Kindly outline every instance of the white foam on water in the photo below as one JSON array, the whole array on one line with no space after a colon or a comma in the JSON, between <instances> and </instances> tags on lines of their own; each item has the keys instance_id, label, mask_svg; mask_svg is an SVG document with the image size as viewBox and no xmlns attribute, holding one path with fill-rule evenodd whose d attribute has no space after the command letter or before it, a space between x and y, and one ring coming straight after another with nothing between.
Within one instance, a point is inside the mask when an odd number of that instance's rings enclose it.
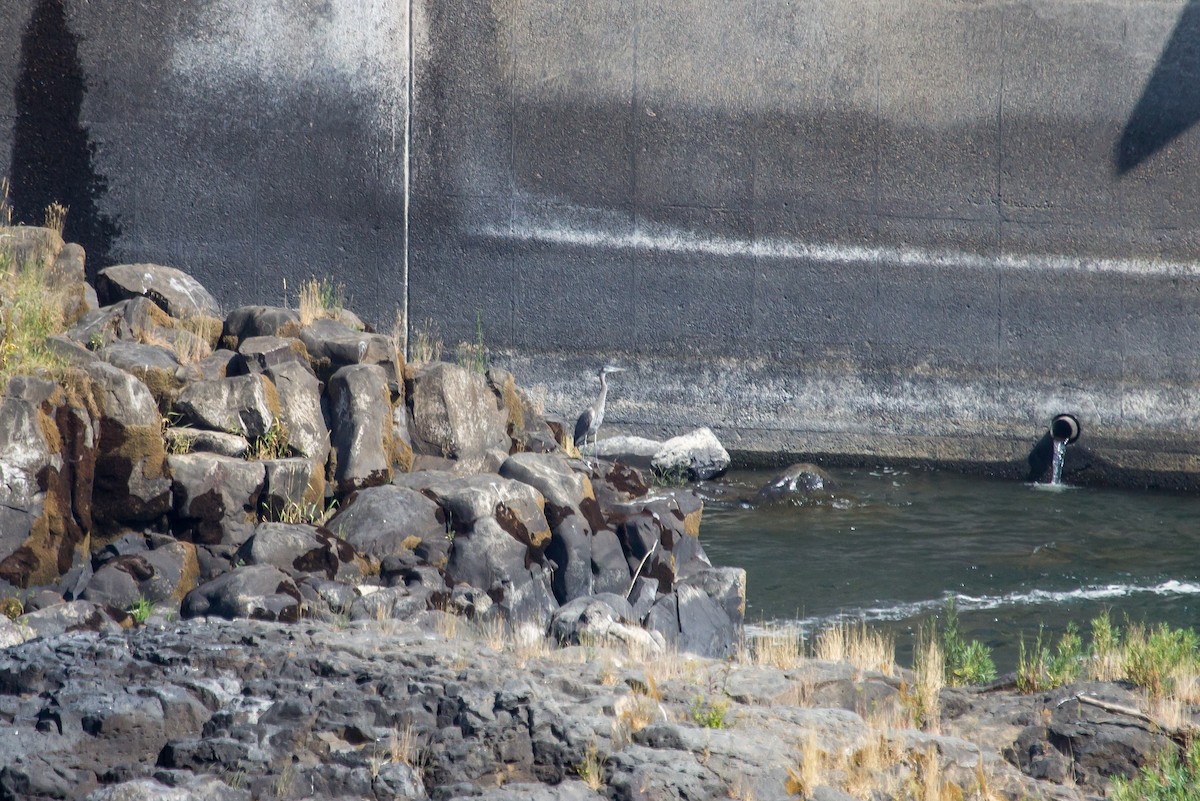
<instances>
[{"instance_id":1,"label":"white foam on water","mask_svg":"<svg viewBox=\"0 0 1200 801\"><path fill-rule=\"evenodd\" d=\"M798 626L802 629L817 629L841 622L892 622L910 619L930 611L943 608L948 598L953 598L958 611L984 611L1030 605L1063 605L1081 601L1101 601L1148 594L1166 597L1200 595L1200 583L1170 579L1153 585L1117 584L1098 585L1063 591L1037 590L994 596L974 596L963 594L949 593L940 598L903 603L845 610L831 615L810 617L777 624Z\"/></svg>"}]
</instances>

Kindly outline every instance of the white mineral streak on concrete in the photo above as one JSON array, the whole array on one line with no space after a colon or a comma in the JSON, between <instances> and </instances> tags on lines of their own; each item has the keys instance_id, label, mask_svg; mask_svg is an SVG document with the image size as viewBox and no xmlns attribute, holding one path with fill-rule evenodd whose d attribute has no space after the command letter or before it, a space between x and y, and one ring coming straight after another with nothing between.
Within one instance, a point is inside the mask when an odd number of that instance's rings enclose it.
<instances>
[{"instance_id":1,"label":"white mineral streak on concrete","mask_svg":"<svg viewBox=\"0 0 1200 801\"><path fill-rule=\"evenodd\" d=\"M483 236L554 245L663 252L733 258L753 258L808 261L836 265L865 265L870 264L997 271L1057 271L1179 277L1200 277L1200 263L1150 259L1121 259L1053 254L1006 254L986 255L965 251L793 241L774 238L755 240L714 236L656 226L630 233L556 226L515 224L513 231L498 227L487 227L478 232Z\"/></svg>"}]
</instances>

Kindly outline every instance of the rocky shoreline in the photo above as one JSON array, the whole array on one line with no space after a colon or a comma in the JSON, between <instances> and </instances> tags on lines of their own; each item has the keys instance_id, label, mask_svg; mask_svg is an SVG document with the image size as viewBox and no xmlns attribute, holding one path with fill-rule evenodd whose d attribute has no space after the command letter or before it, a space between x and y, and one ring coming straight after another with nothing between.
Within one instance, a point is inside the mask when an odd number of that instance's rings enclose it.
<instances>
[{"instance_id":1,"label":"rocky shoreline","mask_svg":"<svg viewBox=\"0 0 1200 801\"><path fill-rule=\"evenodd\" d=\"M711 566L700 540L702 500L684 481L721 471L729 459L708 432L669 443L609 443L583 457L574 450L565 421L546 414L509 374L483 361L406 363L397 343L323 297L316 281L297 307L245 306L226 313L194 278L164 265L118 265L101 271L95 288L84 282L83 252L46 228L0 228L8 268L41 274L63 329L46 340L53 367L11 376L0 400L0 718L0 798L587 798L933 798L919 787L954 787L961 797L1084 798L1115 773L1130 773L1171 741L1112 713L1004 691L948 693L941 717L912 728L910 675L793 657L787 665L768 666L745 641L745 571ZM804 468L770 491L811 489L817 473ZM1129 688L1105 684L1092 690L1124 704ZM19 310L5 308L5 326L16 326Z\"/></svg>"}]
</instances>

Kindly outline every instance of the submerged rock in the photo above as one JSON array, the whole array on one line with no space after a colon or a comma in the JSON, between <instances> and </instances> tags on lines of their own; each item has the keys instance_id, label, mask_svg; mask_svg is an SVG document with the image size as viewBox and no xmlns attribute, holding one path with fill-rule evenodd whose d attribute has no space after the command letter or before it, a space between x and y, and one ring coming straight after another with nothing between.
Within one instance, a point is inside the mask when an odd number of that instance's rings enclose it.
<instances>
[{"instance_id":1,"label":"submerged rock","mask_svg":"<svg viewBox=\"0 0 1200 801\"><path fill-rule=\"evenodd\" d=\"M817 466L809 463L798 463L790 466L776 475L760 488L755 498L757 503L789 503L795 505L803 505L812 501L831 497L834 486L834 482L824 470Z\"/></svg>"}]
</instances>

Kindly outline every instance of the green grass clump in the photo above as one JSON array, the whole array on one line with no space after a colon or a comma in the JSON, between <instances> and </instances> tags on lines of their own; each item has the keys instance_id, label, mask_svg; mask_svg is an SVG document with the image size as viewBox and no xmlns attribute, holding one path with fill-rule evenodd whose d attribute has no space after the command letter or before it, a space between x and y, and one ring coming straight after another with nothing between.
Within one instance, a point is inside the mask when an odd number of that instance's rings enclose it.
<instances>
[{"instance_id":1,"label":"green grass clump","mask_svg":"<svg viewBox=\"0 0 1200 801\"><path fill-rule=\"evenodd\" d=\"M50 285L41 267L34 263L18 264L12 248L3 241L4 234L0 231L0 387L15 375L32 373L42 368L57 373L65 367L65 361L49 349L46 343L47 337L61 333L65 327L63 308L58 288Z\"/></svg>"},{"instance_id":2,"label":"green grass clump","mask_svg":"<svg viewBox=\"0 0 1200 801\"><path fill-rule=\"evenodd\" d=\"M126 611L133 619L138 624L144 624L154 612L156 604L143 596L139 596L136 602L129 607Z\"/></svg>"},{"instance_id":3,"label":"green grass clump","mask_svg":"<svg viewBox=\"0 0 1200 801\"><path fill-rule=\"evenodd\" d=\"M1163 697L1174 690L1174 677L1181 669L1196 666L1198 641L1196 633L1190 629L1173 629L1163 623L1148 631L1138 626L1131 626L1125 638L1124 659L1126 677L1136 684L1147 689L1153 697Z\"/></svg>"},{"instance_id":4,"label":"green grass clump","mask_svg":"<svg viewBox=\"0 0 1200 801\"><path fill-rule=\"evenodd\" d=\"M1045 637L1044 628L1040 628L1035 645L1031 651L1026 649L1024 638L1020 640L1017 673L1017 686L1019 691L1025 693L1040 692L1067 684L1078 678L1084 668L1085 656L1082 641L1076 625L1071 622L1053 650Z\"/></svg>"},{"instance_id":5,"label":"green grass clump","mask_svg":"<svg viewBox=\"0 0 1200 801\"><path fill-rule=\"evenodd\" d=\"M1194 741L1182 757L1173 750L1165 752L1151 765L1144 766L1134 777L1127 779L1120 777L1113 778L1108 797L1116 801L1200 801L1200 741Z\"/></svg>"},{"instance_id":6,"label":"green grass clump","mask_svg":"<svg viewBox=\"0 0 1200 801\"><path fill-rule=\"evenodd\" d=\"M723 729L728 727L727 715L729 708L729 702L725 699L719 698L708 702L703 696L698 695L693 701L690 710L690 714L693 721L702 727L716 729Z\"/></svg>"},{"instance_id":7,"label":"green grass clump","mask_svg":"<svg viewBox=\"0 0 1200 801\"><path fill-rule=\"evenodd\" d=\"M290 455L291 451L287 429L276 418L261 436L255 439L244 455L247 460L256 461L280 459L286 458Z\"/></svg>"},{"instance_id":8,"label":"green grass clump","mask_svg":"<svg viewBox=\"0 0 1200 801\"><path fill-rule=\"evenodd\" d=\"M989 648L979 640L965 641L959 629L957 612L953 598L949 598L946 603L941 631L942 648L945 662L945 681L950 686L962 686L984 684L994 681L997 675L996 667Z\"/></svg>"}]
</instances>

